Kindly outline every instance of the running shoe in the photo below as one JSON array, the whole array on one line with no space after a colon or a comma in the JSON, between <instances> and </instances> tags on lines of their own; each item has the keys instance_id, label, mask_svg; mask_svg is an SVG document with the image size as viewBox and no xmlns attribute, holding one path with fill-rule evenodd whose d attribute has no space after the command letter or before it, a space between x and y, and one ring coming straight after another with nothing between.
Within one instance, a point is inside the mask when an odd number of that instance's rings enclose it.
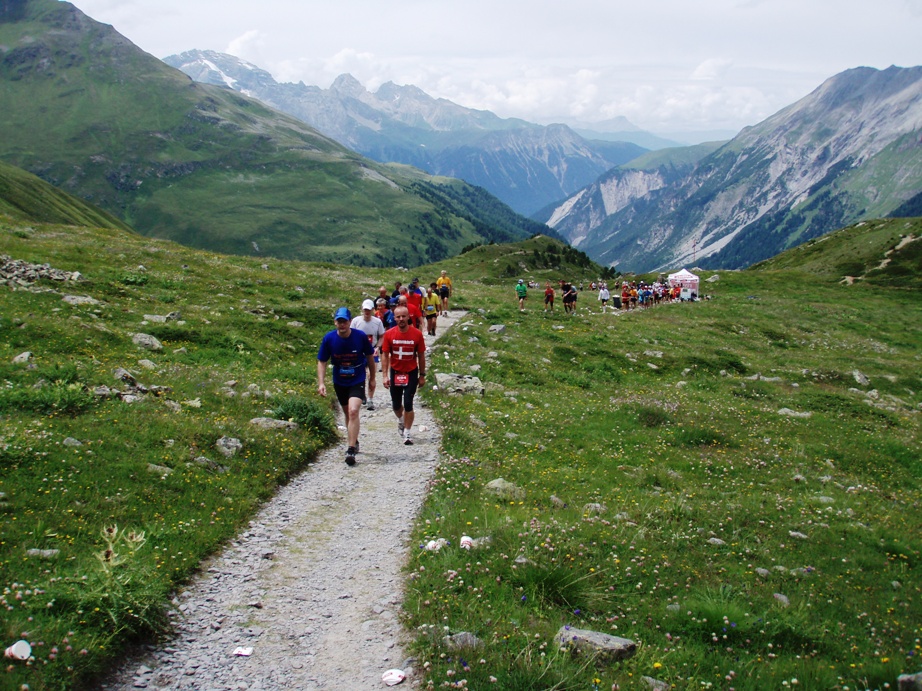
<instances>
[{"instance_id":1,"label":"running shoe","mask_svg":"<svg viewBox=\"0 0 922 691\"><path fill-rule=\"evenodd\" d=\"M373 400L369 399L367 405L367 410L370 411L374 411L375 409L375 405Z\"/></svg>"},{"instance_id":2,"label":"running shoe","mask_svg":"<svg viewBox=\"0 0 922 691\"><path fill-rule=\"evenodd\" d=\"M356 458L355 458L357 451L357 447L349 447L346 452L345 463L349 466L354 466L356 463Z\"/></svg>"},{"instance_id":3,"label":"running shoe","mask_svg":"<svg viewBox=\"0 0 922 691\"><path fill-rule=\"evenodd\" d=\"M404 445L413 445L413 442L411 438L409 430L404 433Z\"/></svg>"}]
</instances>

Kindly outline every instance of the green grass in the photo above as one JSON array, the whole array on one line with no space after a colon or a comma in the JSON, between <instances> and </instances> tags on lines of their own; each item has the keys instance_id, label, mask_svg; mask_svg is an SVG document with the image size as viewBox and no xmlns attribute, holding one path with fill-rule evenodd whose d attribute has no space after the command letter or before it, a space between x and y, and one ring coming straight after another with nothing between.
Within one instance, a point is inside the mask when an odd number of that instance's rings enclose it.
<instances>
[{"instance_id":1,"label":"green grass","mask_svg":"<svg viewBox=\"0 0 922 691\"><path fill-rule=\"evenodd\" d=\"M413 535L414 546L444 536L452 545L437 553L414 548L407 569L406 625L417 634L414 649L429 680L503 689L640 689L645 675L690 688L802 688L894 688L897 674L918 671L922 548L918 488L922 472L919 420L922 305L914 292L788 271L722 272L709 301L620 315L600 315L594 295L582 293L577 317L518 311L512 280L489 272L494 260L513 255L534 280L596 279L576 254L556 269L539 263L547 238L481 248L407 273L221 256L113 230L5 222L0 223L0 253L84 274L81 285L38 284L38 292L7 290L0 304L0 567L4 639L41 641L33 667L15 666L3 676L3 688L93 688L95 675L119 659L127 642L163 630L168 597L291 476L305 467L333 434L328 405L316 398L314 353L337 304L356 305L383 284L447 270L456 284L452 307L470 309L468 317L439 342L431 364L435 372L478 366L488 389L484 399L424 395L441 421L445 453ZM562 624L595 629L639 641L636 657L608 666L558 653L551 640ZM91 395L96 386L123 387L112 375L117 366L130 369L141 383L171 388L133 404ZM488 645L461 657L441 647L446 632L472 631ZM296 433L256 431L247 421L266 412L304 424ZM517 483L526 495L514 501L487 497L482 486L498 477ZM130 341L136 331L150 332L165 344L160 353L140 352ZM227 460L213 446L221 435L242 439L243 452ZM54 290L97 298L101 305L70 307ZM462 533L491 541L469 552L456 548ZM143 324L144 316L175 312L180 320ZM11 361L26 349L33 352L33 369ZM813 413L807 420L778 414L781 408ZM53 559L30 556L28 550L60 550ZM784 288L794 280L803 290L795 301ZM868 387L856 383L856 368L871 379ZM506 324L505 334L489 334L491 324Z\"/></svg>"},{"instance_id":2,"label":"green grass","mask_svg":"<svg viewBox=\"0 0 922 691\"><path fill-rule=\"evenodd\" d=\"M577 318L517 312L509 282L480 290L488 315L472 315L436 347L449 353L452 368L481 363L480 377L506 390L489 389L484 399L429 397L445 430L443 441L450 459L442 463L416 532L417 544L442 536L456 544L461 534L492 538L489 546L468 552L452 547L437 554L420 550L409 566L408 624L420 632L415 648L436 688L466 677L474 688L491 674L498 688L519 688L523 665L532 681L551 668L554 679L532 687L645 689L644 675L670 682L676 688L894 689L898 674L918 672L922 586L922 517L917 502L921 463L917 362L922 353L922 307L917 292L853 285L796 272L721 272L711 301L615 316L600 314L593 297L584 294ZM554 655L553 635L564 624L621 635L642 643L637 657L607 667ZM459 671L460 659L424 633L432 628L473 632L488 643L469 670ZM482 486L500 476L526 491L524 500L499 502L483 493ZM782 407L813 414L805 420L780 415ZM507 325L502 337L486 332L494 322ZM852 374L857 368L872 380L861 387ZM498 365L483 360L490 350L498 352ZM797 281L795 299L783 287ZM471 416L486 426L471 427Z\"/></svg>"}]
</instances>

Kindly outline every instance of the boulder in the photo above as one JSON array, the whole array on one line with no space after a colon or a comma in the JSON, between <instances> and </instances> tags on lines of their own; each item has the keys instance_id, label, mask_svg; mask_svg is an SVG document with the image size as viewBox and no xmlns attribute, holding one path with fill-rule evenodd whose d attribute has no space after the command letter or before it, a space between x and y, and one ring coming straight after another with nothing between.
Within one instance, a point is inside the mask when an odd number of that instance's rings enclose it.
<instances>
[{"instance_id":1,"label":"boulder","mask_svg":"<svg viewBox=\"0 0 922 691\"><path fill-rule=\"evenodd\" d=\"M234 456L244 447L240 439L223 436L216 441L215 446L220 453L227 458L230 458Z\"/></svg>"},{"instance_id":2,"label":"boulder","mask_svg":"<svg viewBox=\"0 0 922 691\"><path fill-rule=\"evenodd\" d=\"M26 351L16 356L12 359L12 364L26 364L32 359L33 353L30 351Z\"/></svg>"},{"instance_id":3,"label":"boulder","mask_svg":"<svg viewBox=\"0 0 922 691\"><path fill-rule=\"evenodd\" d=\"M485 485L485 491L502 499L507 499L511 500L516 499L522 500L525 495L525 490L512 483L507 481L502 478L498 478Z\"/></svg>"},{"instance_id":4,"label":"boulder","mask_svg":"<svg viewBox=\"0 0 922 691\"><path fill-rule=\"evenodd\" d=\"M155 337L149 334L137 333L132 336L132 340L134 344L145 349L155 351L159 351L163 349L162 343Z\"/></svg>"},{"instance_id":5,"label":"boulder","mask_svg":"<svg viewBox=\"0 0 922 691\"><path fill-rule=\"evenodd\" d=\"M568 626L562 626L555 636L555 642L561 650L569 651L575 654L589 654L595 656L598 661L605 662L614 662L629 659L637 653L637 644L631 640L596 631L575 628Z\"/></svg>"},{"instance_id":6,"label":"boulder","mask_svg":"<svg viewBox=\"0 0 922 691\"><path fill-rule=\"evenodd\" d=\"M471 394L483 396L484 392L484 386L479 378L471 375L461 375L453 373L436 373L436 383L440 390L448 393L461 394Z\"/></svg>"},{"instance_id":7,"label":"boulder","mask_svg":"<svg viewBox=\"0 0 922 691\"><path fill-rule=\"evenodd\" d=\"M457 650L481 648L483 645L483 641L473 634L466 632L460 632L453 635L443 637L442 640L443 645L450 650L457 651Z\"/></svg>"},{"instance_id":8,"label":"boulder","mask_svg":"<svg viewBox=\"0 0 922 691\"><path fill-rule=\"evenodd\" d=\"M258 417L250 420L250 423L260 428L269 430L274 429L279 429L294 430L298 428L298 424L296 422L265 417Z\"/></svg>"}]
</instances>

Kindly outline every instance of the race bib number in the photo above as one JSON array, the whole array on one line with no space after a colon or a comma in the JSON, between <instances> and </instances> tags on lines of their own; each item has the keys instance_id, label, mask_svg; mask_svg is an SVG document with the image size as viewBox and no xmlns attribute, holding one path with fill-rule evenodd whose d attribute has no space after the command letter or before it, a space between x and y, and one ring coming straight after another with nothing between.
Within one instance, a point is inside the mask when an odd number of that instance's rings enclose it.
<instances>
[{"instance_id":1,"label":"race bib number","mask_svg":"<svg viewBox=\"0 0 922 691\"><path fill-rule=\"evenodd\" d=\"M409 383L409 373L395 373L394 378L394 382L395 386L407 386Z\"/></svg>"},{"instance_id":2,"label":"race bib number","mask_svg":"<svg viewBox=\"0 0 922 691\"><path fill-rule=\"evenodd\" d=\"M355 368L351 367L340 367L339 370L339 375L346 377L350 377L355 375Z\"/></svg>"}]
</instances>

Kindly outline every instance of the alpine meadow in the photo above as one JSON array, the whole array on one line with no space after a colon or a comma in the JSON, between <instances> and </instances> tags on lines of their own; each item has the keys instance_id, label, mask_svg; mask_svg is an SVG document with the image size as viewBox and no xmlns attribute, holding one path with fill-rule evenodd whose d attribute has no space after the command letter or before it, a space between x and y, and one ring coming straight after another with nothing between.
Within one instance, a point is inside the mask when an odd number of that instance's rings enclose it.
<instances>
[{"instance_id":1,"label":"alpine meadow","mask_svg":"<svg viewBox=\"0 0 922 691\"><path fill-rule=\"evenodd\" d=\"M135 688L279 691L295 675L309 689L352 689L355 669L414 688L519 691L869 691L922 689L922 219L919 212L922 138L901 119L886 142L852 117L861 104L842 104L854 84L877 118L918 108L906 95L922 83L922 68L846 72L791 109L810 136L795 153L786 125L749 127L735 142L653 151L617 164L565 201L548 198L538 221L521 216L482 186L363 156L302 121L229 88L194 82L64 1L13 0L0 4L0 599L0 691L79 691ZM332 526L331 513L348 514L349 525L399 524L399 540L366 550L343 570L331 569L327 602L355 602L373 580L393 590L392 601L360 607L348 636L330 638L348 663L338 679L309 676L336 608L321 609L312 593L286 599L294 620L270 652L269 593L236 604L238 619L196 613L184 599L253 528L255 517L295 483L315 483L320 472L361 508L333 497L288 509ZM425 464L399 463L392 394L377 390L377 410L362 408L362 453L328 461L346 440L341 404L318 391L318 347L342 305L359 315L363 302L419 277L424 288L444 272L452 280L451 317L425 354L426 383L415 397L437 434L413 436ZM454 162L456 140L476 142L477 169L531 209L536 189L521 189L521 174L563 190L539 164L563 171L546 149L490 150L492 143L545 137L525 122L521 138L492 135L520 125L391 85L375 96L342 77L311 114L349 108L348 133L383 156L392 136L406 158L417 148L404 121L425 105L464 118L464 133L417 128L442 146L440 164ZM675 233L682 218L707 226L719 207L727 262L688 262L700 281L696 296L630 309L619 307L622 284L666 281L666 271L624 273L614 258L679 257L697 241ZM360 483L400 472L419 480L403 521L388 520ZM277 531L308 560L358 538L355 530ZM856 141L837 164L836 133L809 115L831 100ZM590 147L562 131L573 175L593 170L579 152L633 155L640 146ZM207 660L184 660L182 623L222 646ZM786 183L765 142L801 165L799 198ZM388 92L416 98L375 134ZM361 647L385 614L392 620L378 656ZM252 560L282 571L280 551L266 538ZM579 289L574 310L564 311L559 287L565 280ZM257 581L248 561L219 578ZM147 664L161 654L182 662L168 674ZM469 130L479 118L497 131L475 137ZM610 287L615 306L602 306L598 283ZM368 438L386 424L392 434L377 446ZM303 85L294 93L303 107L315 91ZM384 552L397 555L389 573L377 561ZM553 310L544 302L546 286L557 290ZM283 576L308 583L290 564Z\"/></svg>"}]
</instances>

